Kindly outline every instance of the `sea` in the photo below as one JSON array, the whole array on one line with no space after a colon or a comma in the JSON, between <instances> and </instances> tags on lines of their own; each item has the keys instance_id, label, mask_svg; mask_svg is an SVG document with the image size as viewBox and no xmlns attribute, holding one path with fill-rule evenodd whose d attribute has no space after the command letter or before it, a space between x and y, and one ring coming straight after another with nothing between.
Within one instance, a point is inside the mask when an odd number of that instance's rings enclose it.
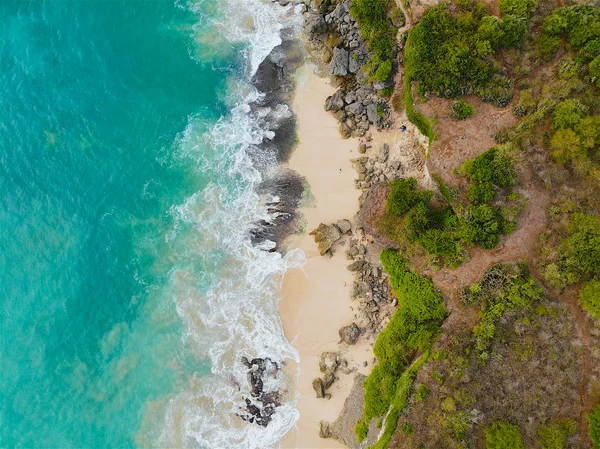
<instances>
[{"instance_id":1,"label":"sea","mask_svg":"<svg viewBox=\"0 0 600 449\"><path fill-rule=\"evenodd\" d=\"M258 188L279 163L276 156L261 153L261 145L273 137L273 131L251 106L264 95L250 82L262 62L282 41L282 33L300 28L298 11L267 0L1 0L0 9L0 448L275 448L298 418L294 394L282 369L274 370L264 388L284 392L267 427L241 418L251 397L244 357L269 359L277 367L299 356L284 334L278 312L279 290L285 270L303 264L303 255L295 250L282 255L267 238L257 243L251 237L256 225L273 219L268 209L279 200Z\"/></svg>"}]
</instances>

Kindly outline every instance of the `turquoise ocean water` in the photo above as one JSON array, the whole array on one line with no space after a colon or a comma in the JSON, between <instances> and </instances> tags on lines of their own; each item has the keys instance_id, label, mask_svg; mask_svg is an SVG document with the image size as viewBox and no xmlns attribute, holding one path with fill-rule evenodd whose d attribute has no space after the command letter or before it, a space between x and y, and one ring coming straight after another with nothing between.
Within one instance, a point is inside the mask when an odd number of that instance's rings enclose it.
<instances>
[{"instance_id":1,"label":"turquoise ocean water","mask_svg":"<svg viewBox=\"0 0 600 449\"><path fill-rule=\"evenodd\" d=\"M55 448L200 447L267 447L276 443L298 418L292 402L283 404L267 429L247 424L235 416L247 388L240 356L283 358L297 356L284 337L277 313L277 289L283 272L299 260L251 247L248 235L252 222L265 217L266 209L254 189L263 177L247 154L269 133L249 115L248 103L257 97L248 80L259 63L278 42L281 24L294 20L290 11L260 0L148 1L143 0L19 1L0 1L0 290L2 298L0 356L0 447ZM262 168L273 163L267 157Z\"/></svg>"}]
</instances>

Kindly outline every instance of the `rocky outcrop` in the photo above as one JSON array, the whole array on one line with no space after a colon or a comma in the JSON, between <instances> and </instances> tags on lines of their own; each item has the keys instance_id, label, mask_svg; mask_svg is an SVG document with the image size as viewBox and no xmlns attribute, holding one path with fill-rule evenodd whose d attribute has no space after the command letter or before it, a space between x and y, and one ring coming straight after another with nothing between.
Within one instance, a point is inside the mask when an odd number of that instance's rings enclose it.
<instances>
[{"instance_id":1,"label":"rocky outcrop","mask_svg":"<svg viewBox=\"0 0 600 449\"><path fill-rule=\"evenodd\" d=\"M350 234L351 228L352 230L352 225L350 221L347 219L341 219L343 220L338 220L336 224L341 233L346 235Z\"/></svg>"},{"instance_id":2,"label":"rocky outcrop","mask_svg":"<svg viewBox=\"0 0 600 449\"><path fill-rule=\"evenodd\" d=\"M332 96L326 99L325 109L334 112L339 122L342 135L346 137L355 136L364 136L372 125L382 129L391 126L392 120L388 103L380 94L381 90L393 85L392 79L373 84L363 68L372 55L360 34L360 30L349 9L350 0L345 0L327 8L328 2L322 2L320 8L313 1L305 14L305 31L313 48L320 51L327 66L327 70L330 75L336 77L341 88Z\"/></svg>"},{"instance_id":3,"label":"rocky outcrop","mask_svg":"<svg viewBox=\"0 0 600 449\"><path fill-rule=\"evenodd\" d=\"M333 51L333 56L330 62L329 66L329 70L331 75L338 76L346 76L349 72L349 52L342 48L336 47Z\"/></svg>"},{"instance_id":4,"label":"rocky outcrop","mask_svg":"<svg viewBox=\"0 0 600 449\"><path fill-rule=\"evenodd\" d=\"M349 345L355 345L358 340L360 336L361 332L360 328L354 323L350 325L344 327L339 330L339 335L341 340L345 343Z\"/></svg>"},{"instance_id":5,"label":"rocky outcrop","mask_svg":"<svg viewBox=\"0 0 600 449\"><path fill-rule=\"evenodd\" d=\"M364 390L363 386L366 376L356 373L351 391L337 420L333 423L329 423L324 421L320 422L320 429L319 434L321 438L332 438L338 440L348 448L353 449L364 449L376 443L379 432L375 425L375 419L371 424L367 439L361 443L357 443L354 431L355 424L362 418L364 403Z\"/></svg>"},{"instance_id":6,"label":"rocky outcrop","mask_svg":"<svg viewBox=\"0 0 600 449\"><path fill-rule=\"evenodd\" d=\"M328 254L332 254L332 247L334 243L341 239L342 235L339 228L335 224L327 225L321 223L317 228L309 234L314 236L315 243L317 243L319 250L321 256Z\"/></svg>"},{"instance_id":7,"label":"rocky outcrop","mask_svg":"<svg viewBox=\"0 0 600 449\"><path fill-rule=\"evenodd\" d=\"M256 358L249 361L246 357L242 357L242 362L248 369L247 375L252 397L244 399L246 405L244 410L237 415L244 420L265 427L270 423L277 407L281 405L279 391L265 391L264 386L269 377L276 377L279 371L279 366L269 358Z\"/></svg>"}]
</instances>

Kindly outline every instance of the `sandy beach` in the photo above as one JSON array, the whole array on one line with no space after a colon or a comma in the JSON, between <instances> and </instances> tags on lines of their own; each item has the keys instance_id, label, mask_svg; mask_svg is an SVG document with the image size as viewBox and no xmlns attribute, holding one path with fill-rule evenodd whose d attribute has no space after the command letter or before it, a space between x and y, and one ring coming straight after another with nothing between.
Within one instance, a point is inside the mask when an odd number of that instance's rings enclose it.
<instances>
[{"instance_id":1,"label":"sandy beach","mask_svg":"<svg viewBox=\"0 0 600 449\"><path fill-rule=\"evenodd\" d=\"M323 106L326 97L336 92L327 79L317 77L311 68L305 67L300 72L298 86L293 106L298 118L299 145L289 161L289 166L307 179L313 199L310 205L301 209L306 225L304 234L291 237L286 245L288 250L299 248L306 254L307 262L303 269L290 270L284 278L280 311L286 335L300 353L300 363L290 367L292 374L296 371L295 388L299 394L298 407L300 414L296 427L289 432L283 442L284 448L344 448L335 440L319 438L319 422L323 420L333 422L337 417L351 388L354 374L339 374L340 379L327 391L332 395L331 399L317 399L311 381L319 375L319 357L322 352L340 350L338 329L353 322L352 304L349 294L353 279L346 267L351 262L346 259L344 246L336 246L333 258L320 256L313 237L307 234L321 223L327 224L346 218L351 220L358 209L359 190L354 187L355 172L349 159L357 156L358 141L354 139L341 139L337 121ZM357 367L360 372L367 373L369 368L363 368L363 362L372 359L371 344L361 337L356 345L349 347L343 343L341 350L343 357L347 359L350 367Z\"/></svg>"}]
</instances>

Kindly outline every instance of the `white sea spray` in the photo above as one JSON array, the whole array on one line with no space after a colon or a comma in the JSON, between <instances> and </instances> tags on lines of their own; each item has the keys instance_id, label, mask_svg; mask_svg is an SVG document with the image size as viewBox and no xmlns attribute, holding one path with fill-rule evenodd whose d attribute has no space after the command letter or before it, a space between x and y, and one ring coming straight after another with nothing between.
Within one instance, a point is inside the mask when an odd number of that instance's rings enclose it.
<instances>
[{"instance_id":1,"label":"white sea spray","mask_svg":"<svg viewBox=\"0 0 600 449\"><path fill-rule=\"evenodd\" d=\"M283 276L289 268L302 266L305 261L303 253L297 249L284 255L264 250L274 247L274 242L267 241L253 247L250 237L254 224L262 220L268 222L273 219L256 190L266 172L276 169L276 155L257 151L258 145L274 136L269 124L274 118L290 116L286 105L252 115L250 105L262 96L248 83L259 65L281 41L281 29L298 28L299 18L290 7L284 8L269 1L255 0L230 0L221 3L223 20L213 22L211 31L233 45L243 45L248 68L244 78L231 85L228 101L234 105L229 116L220 120L209 133L197 134L200 123L192 116L178 142L180 157L193 158L199 171L214 173L210 184L170 210L175 225L166 238L168 242L181 248L189 255L197 254L209 265L203 273L190 268L174 268L170 274L170 290L186 329L185 341L199 359L208 358L211 364L211 376L195 376L168 404L163 428L157 446L164 447L240 448L247 449L275 447L299 417L292 398L277 408L267 428L246 422L237 417L245 405L244 399L251 396L246 367L241 361L242 357L270 359L279 364L288 359L298 360L298 353L285 337L278 311L278 296ZM285 386L284 374L280 369L264 386L265 391L272 391ZM213 35L213 45L223 43Z\"/></svg>"}]
</instances>

